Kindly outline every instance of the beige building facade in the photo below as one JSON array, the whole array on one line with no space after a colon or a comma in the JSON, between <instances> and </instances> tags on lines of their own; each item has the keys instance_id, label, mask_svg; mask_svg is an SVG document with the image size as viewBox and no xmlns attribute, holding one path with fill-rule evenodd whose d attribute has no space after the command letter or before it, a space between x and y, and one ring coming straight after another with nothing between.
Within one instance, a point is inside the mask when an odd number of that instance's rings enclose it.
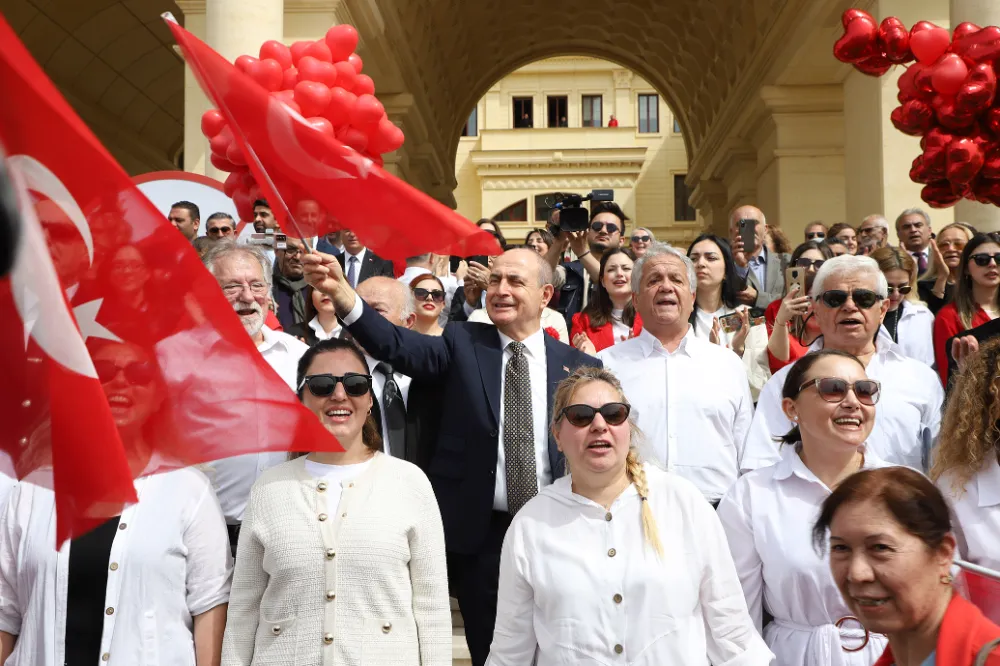
<instances>
[{"instance_id":1,"label":"beige building facade","mask_svg":"<svg viewBox=\"0 0 1000 666\"><path fill-rule=\"evenodd\" d=\"M255 52L263 41L316 39L333 23L351 22L361 33L360 53L391 118L405 130L406 144L386 161L389 169L421 190L473 218L495 215L524 199L527 218L511 225L512 239L537 221L533 197L552 191L584 191L610 183L632 217L678 243L703 229L724 231L729 211L738 204L755 203L796 242L811 219L857 224L869 213L883 213L891 220L905 207L921 205L918 186L907 178L918 141L895 130L889 121L901 67L879 79L864 76L831 57L832 44L842 33L840 14L855 5L878 17L897 16L908 25L927 19L947 28L963 21L1000 26L1000 2L989 0L582 0L576 2L425 0L0 0L1 11L79 113L131 174L179 167L214 176L198 121L208 104L175 49L158 14L168 11L227 58ZM935 228L956 219L1000 231L1000 210L964 201L952 209L931 212ZM638 132L638 95L657 94L660 137ZM512 104L521 93L532 98L534 121L531 131L513 127ZM682 174L696 220L678 220L674 214L675 177ZM603 129L583 127L584 95L600 94ZM548 127L548 96L566 96L566 127ZM477 137L461 137L473 107L479 115ZM611 112L618 116L619 128L606 128Z\"/></svg>"}]
</instances>

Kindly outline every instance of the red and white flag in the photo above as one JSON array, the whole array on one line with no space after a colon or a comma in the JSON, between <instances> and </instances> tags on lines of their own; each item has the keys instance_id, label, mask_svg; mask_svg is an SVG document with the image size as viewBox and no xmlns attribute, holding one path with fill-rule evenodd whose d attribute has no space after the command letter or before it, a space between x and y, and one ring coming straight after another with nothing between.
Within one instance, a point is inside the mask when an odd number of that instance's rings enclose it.
<instances>
[{"instance_id":1,"label":"red and white flag","mask_svg":"<svg viewBox=\"0 0 1000 666\"><path fill-rule=\"evenodd\" d=\"M56 494L58 540L74 537L119 512L123 503L135 500L132 477L251 452L336 450L339 445L262 358L219 288L191 246L148 201L67 104L7 23L0 17L0 86L15 103L0 106L0 143L20 209L20 228L13 271L0 279L0 425L0 447L18 477L53 486Z\"/></svg>"}]
</instances>

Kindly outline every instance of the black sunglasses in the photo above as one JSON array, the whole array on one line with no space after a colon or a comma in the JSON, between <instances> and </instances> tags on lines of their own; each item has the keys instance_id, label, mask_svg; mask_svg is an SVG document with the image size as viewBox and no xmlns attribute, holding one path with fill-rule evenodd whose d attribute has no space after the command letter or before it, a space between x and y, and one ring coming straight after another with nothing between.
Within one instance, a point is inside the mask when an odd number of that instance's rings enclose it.
<instances>
[{"instance_id":1,"label":"black sunglasses","mask_svg":"<svg viewBox=\"0 0 1000 666\"><path fill-rule=\"evenodd\" d=\"M795 261L795 266L808 269L808 268L813 267L818 271L825 261L825 259L816 260L812 260L805 258L800 258Z\"/></svg>"},{"instance_id":2,"label":"black sunglasses","mask_svg":"<svg viewBox=\"0 0 1000 666\"><path fill-rule=\"evenodd\" d=\"M838 308L843 306L850 297L856 306L861 309L868 309L872 307L883 298L871 290L865 289L856 289L851 292L843 290L829 290L821 294L819 298L826 306L833 308Z\"/></svg>"},{"instance_id":3,"label":"black sunglasses","mask_svg":"<svg viewBox=\"0 0 1000 666\"><path fill-rule=\"evenodd\" d=\"M638 242L647 243L651 241L651 237L647 235L635 235L630 238L634 242Z\"/></svg>"},{"instance_id":4,"label":"black sunglasses","mask_svg":"<svg viewBox=\"0 0 1000 666\"><path fill-rule=\"evenodd\" d=\"M999 267L1000 265L1000 253L991 254L985 253L977 253L970 256L970 258L980 267L985 267L989 265L992 259Z\"/></svg>"},{"instance_id":5,"label":"black sunglasses","mask_svg":"<svg viewBox=\"0 0 1000 666\"><path fill-rule=\"evenodd\" d=\"M825 240L825 232L812 232L806 234L806 240Z\"/></svg>"},{"instance_id":6,"label":"black sunglasses","mask_svg":"<svg viewBox=\"0 0 1000 666\"><path fill-rule=\"evenodd\" d=\"M603 229L606 229L609 234L614 234L619 231L619 227L613 223L604 223L596 221L591 223L590 228L593 232L599 232Z\"/></svg>"},{"instance_id":7,"label":"black sunglasses","mask_svg":"<svg viewBox=\"0 0 1000 666\"><path fill-rule=\"evenodd\" d=\"M439 303L443 303L445 299L445 292L439 289L430 290L418 287L413 290L414 295L417 300L422 301L426 300L429 295L433 301Z\"/></svg>"},{"instance_id":8,"label":"black sunglasses","mask_svg":"<svg viewBox=\"0 0 1000 666\"><path fill-rule=\"evenodd\" d=\"M799 389L800 393L807 388L815 385L822 400L833 403L839 403L845 400L849 389L853 390L859 402L865 405L872 406L876 405L880 397L880 383L874 379L858 380L852 383L840 378L817 378L804 383Z\"/></svg>"},{"instance_id":9,"label":"black sunglasses","mask_svg":"<svg viewBox=\"0 0 1000 666\"><path fill-rule=\"evenodd\" d=\"M156 371L152 364L143 362L131 363L123 367L109 360L94 360L93 363L100 383L109 383L114 380L119 373L123 373L128 384L135 385L148 385L155 379Z\"/></svg>"},{"instance_id":10,"label":"black sunglasses","mask_svg":"<svg viewBox=\"0 0 1000 666\"><path fill-rule=\"evenodd\" d=\"M888 292L891 293L895 291L902 295L906 295L910 293L913 288L908 284L901 285L897 286L889 284L888 287Z\"/></svg>"},{"instance_id":11,"label":"black sunglasses","mask_svg":"<svg viewBox=\"0 0 1000 666\"><path fill-rule=\"evenodd\" d=\"M300 391L306 386L315 397L325 398L333 394L339 381L343 383L346 394L353 397L360 397L371 391L371 375L356 373L346 373L341 376L328 374L306 375L296 390Z\"/></svg>"},{"instance_id":12,"label":"black sunglasses","mask_svg":"<svg viewBox=\"0 0 1000 666\"><path fill-rule=\"evenodd\" d=\"M612 402L597 408L583 404L569 405L560 412L559 418L564 418L572 425L578 427L584 427L591 424L597 413L601 414L606 423L610 425L619 425L626 421L630 413L630 405L618 402Z\"/></svg>"},{"instance_id":13,"label":"black sunglasses","mask_svg":"<svg viewBox=\"0 0 1000 666\"><path fill-rule=\"evenodd\" d=\"M219 235L226 234L234 230L232 227L225 226L221 227L211 228L207 229L207 233L213 235Z\"/></svg>"}]
</instances>

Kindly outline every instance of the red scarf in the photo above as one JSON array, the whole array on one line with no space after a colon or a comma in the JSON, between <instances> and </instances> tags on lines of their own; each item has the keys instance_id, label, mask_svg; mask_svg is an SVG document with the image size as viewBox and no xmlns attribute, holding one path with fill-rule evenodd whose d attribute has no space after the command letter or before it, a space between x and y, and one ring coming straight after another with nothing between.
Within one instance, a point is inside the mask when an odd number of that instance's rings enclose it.
<instances>
[{"instance_id":1,"label":"red scarf","mask_svg":"<svg viewBox=\"0 0 1000 666\"><path fill-rule=\"evenodd\" d=\"M955 593L947 608L939 630L935 657L937 666L971 666L982 646L1000 636L1000 628L985 617L978 608ZM895 662L891 647L887 647L874 666L893 666ZM986 666L1000 666L1000 647L987 659Z\"/></svg>"}]
</instances>

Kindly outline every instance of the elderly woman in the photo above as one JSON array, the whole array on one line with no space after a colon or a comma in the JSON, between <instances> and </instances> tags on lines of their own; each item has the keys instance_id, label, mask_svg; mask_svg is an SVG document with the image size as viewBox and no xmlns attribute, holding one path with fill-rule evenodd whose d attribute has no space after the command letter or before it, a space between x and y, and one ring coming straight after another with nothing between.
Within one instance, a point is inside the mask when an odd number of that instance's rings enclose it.
<instances>
[{"instance_id":1,"label":"elderly woman","mask_svg":"<svg viewBox=\"0 0 1000 666\"><path fill-rule=\"evenodd\" d=\"M858 248L857 234L854 228L845 223L838 223L831 226L827 237L839 239L847 248L847 253L853 255L857 254Z\"/></svg>"},{"instance_id":2,"label":"elderly woman","mask_svg":"<svg viewBox=\"0 0 1000 666\"><path fill-rule=\"evenodd\" d=\"M431 274L423 274L414 278L409 284L416 306L416 316L413 329L426 335L433 335L440 336L443 332L443 328L440 324L439 320L446 301L446 290L442 281L437 277Z\"/></svg>"},{"instance_id":3,"label":"elderly woman","mask_svg":"<svg viewBox=\"0 0 1000 666\"><path fill-rule=\"evenodd\" d=\"M765 641L776 656L776 666L871 666L885 647L884 637L869 637L846 606L830 574L828 563L811 546L811 527L825 498L845 479L859 470L887 466L864 446L875 422L876 404L880 396L880 383L868 378L861 362L844 351L824 350L805 355L792 366L784 381L782 408L795 425L783 438L781 461L742 476L721 502L718 510L753 619L761 630L764 609L774 618L763 631Z\"/></svg>"},{"instance_id":4,"label":"elderly woman","mask_svg":"<svg viewBox=\"0 0 1000 666\"><path fill-rule=\"evenodd\" d=\"M56 498L51 490L29 483L16 484L0 524L0 660L6 666L69 666L103 664L131 666L155 663L189 666L216 666L219 662L233 567L223 514L208 479L193 467L136 478L137 503L56 550ZM155 424L165 389L161 377L146 355L133 345L103 341L88 346L135 475L140 475L150 461L155 436L163 429Z\"/></svg>"},{"instance_id":5,"label":"elderly woman","mask_svg":"<svg viewBox=\"0 0 1000 666\"><path fill-rule=\"evenodd\" d=\"M883 320L883 327L904 355L922 362L930 366L934 366L933 331L934 317L926 305L919 301L915 287L917 280L917 263L909 253L898 248L889 246L874 251L871 256L878 264L887 281L889 307Z\"/></svg>"},{"instance_id":6,"label":"elderly woman","mask_svg":"<svg viewBox=\"0 0 1000 666\"><path fill-rule=\"evenodd\" d=\"M769 337L767 346L769 367L773 373L805 355L809 347L820 335L816 320L812 313L812 302L808 295L817 273L826 260L833 258L833 253L825 243L814 241L806 241L795 248L788 265L802 269L804 276L803 284L795 285L782 298L771 303L765 310L765 322L768 327Z\"/></svg>"},{"instance_id":7,"label":"elderly woman","mask_svg":"<svg viewBox=\"0 0 1000 666\"><path fill-rule=\"evenodd\" d=\"M451 664L452 644L443 529L439 510L428 479L414 464L380 453L381 443L371 411L373 400L366 358L353 342L333 338L311 347L300 359L297 384L301 401L339 441L344 452L308 454L268 470L253 485L241 532L222 662L223 666L317 666L330 663L423 666L443 666Z\"/></svg>"},{"instance_id":8,"label":"elderly woman","mask_svg":"<svg viewBox=\"0 0 1000 666\"><path fill-rule=\"evenodd\" d=\"M952 300L955 285L957 282L962 253L966 245L976 233L975 229L969 225L961 222L956 222L943 227L937 234L937 238L930 243L931 266L918 282L918 288L920 299L926 302L930 310L936 315L941 308Z\"/></svg>"},{"instance_id":9,"label":"elderly woman","mask_svg":"<svg viewBox=\"0 0 1000 666\"><path fill-rule=\"evenodd\" d=\"M600 266L600 278L595 296L584 311L573 315L570 336L573 346L587 353L594 354L606 348L637 336L642 330L641 319L636 312L632 302L631 277L634 262L625 250L616 248L603 253Z\"/></svg>"},{"instance_id":10,"label":"elderly woman","mask_svg":"<svg viewBox=\"0 0 1000 666\"><path fill-rule=\"evenodd\" d=\"M959 551L964 560L1000 571L1000 450L1000 401L996 394L995 383L1000 374L1000 341L994 340L982 347L978 353L969 357L957 377L944 415L942 433L937 446L931 476L941 490L952 502L958 523L956 527Z\"/></svg>"},{"instance_id":11,"label":"elderly woman","mask_svg":"<svg viewBox=\"0 0 1000 666\"><path fill-rule=\"evenodd\" d=\"M638 227L633 232L630 238L629 250L630 248L636 260L644 255L651 243L656 242L655 236L651 230L643 227Z\"/></svg>"},{"instance_id":12,"label":"elderly woman","mask_svg":"<svg viewBox=\"0 0 1000 666\"><path fill-rule=\"evenodd\" d=\"M686 480L643 463L637 449L638 430L630 418L630 407L616 377L606 370L582 368L561 382L554 396L551 429L560 450L565 453L569 474L545 487L515 515L502 548L497 621L488 665L502 666L573 664L587 666L620 662L638 666L731 664L767 665L773 657L752 627L717 516L698 490Z\"/></svg>"},{"instance_id":13,"label":"elderly woman","mask_svg":"<svg viewBox=\"0 0 1000 666\"><path fill-rule=\"evenodd\" d=\"M829 548L830 569L846 604L869 632L887 635L889 645L875 666L995 666L1000 663L1000 650L994 650L1000 638L1000 628L985 618L978 608L954 593L951 570L956 544L947 503L935 486L918 472L901 466L862 471L846 479L825 501L814 527L814 544L820 553Z\"/></svg>"},{"instance_id":14,"label":"elderly woman","mask_svg":"<svg viewBox=\"0 0 1000 666\"><path fill-rule=\"evenodd\" d=\"M882 382L884 395L868 445L871 451L887 462L925 469L930 446L938 435L943 390L932 369L925 364L905 356L898 347L879 327L888 307L886 278L872 258L844 255L825 261L815 277L811 290L812 308L822 336L809 347L810 351L827 348L845 351L857 357L865 364L868 377ZM782 392L788 367L776 372L761 391L743 458L743 469L752 469L779 461L780 454L773 440L789 431L793 425L782 409Z\"/></svg>"}]
</instances>

